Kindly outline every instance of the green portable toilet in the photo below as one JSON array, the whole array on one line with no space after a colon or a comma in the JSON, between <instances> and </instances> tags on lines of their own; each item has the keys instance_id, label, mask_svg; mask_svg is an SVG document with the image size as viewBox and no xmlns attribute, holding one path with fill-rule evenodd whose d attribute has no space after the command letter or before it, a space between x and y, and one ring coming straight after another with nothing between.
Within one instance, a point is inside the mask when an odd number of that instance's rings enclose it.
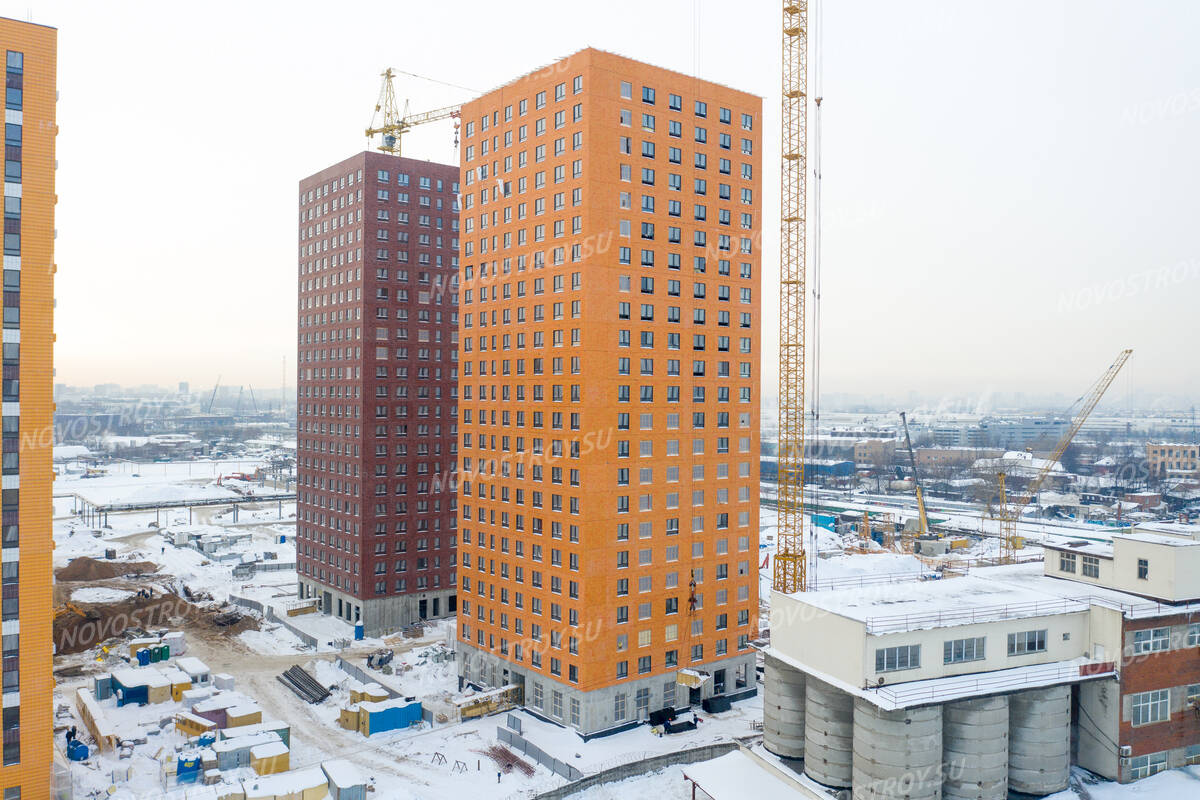
<instances>
[{"instance_id":1,"label":"green portable toilet","mask_svg":"<svg viewBox=\"0 0 1200 800\"><path fill-rule=\"evenodd\" d=\"M160 648L161 661L164 662L168 661L170 657L170 650L169 645L163 644Z\"/></svg>"},{"instance_id":2,"label":"green portable toilet","mask_svg":"<svg viewBox=\"0 0 1200 800\"><path fill-rule=\"evenodd\" d=\"M159 647L152 647L147 648L150 654L150 663L158 663L161 659L161 652Z\"/></svg>"}]
</instances>

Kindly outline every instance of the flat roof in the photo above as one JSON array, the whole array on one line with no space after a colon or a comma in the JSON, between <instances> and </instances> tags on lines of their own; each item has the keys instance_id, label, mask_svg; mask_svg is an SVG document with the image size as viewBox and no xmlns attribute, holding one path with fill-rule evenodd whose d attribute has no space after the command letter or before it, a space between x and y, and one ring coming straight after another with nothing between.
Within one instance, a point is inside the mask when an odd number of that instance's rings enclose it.
<instances>
[{"instance_id":1,"label":"flat roof","mask_svg":"<svg viewBox=\"0 0 1200 800\"><path fill-rule=\"evenodd\" d=\"M964 625L998 620L1087 611L1089 606L1032 588L969 576L891 584L884 589L879 586L865 586L820 592L797 593L792 596L818 608L864 623L869 634L876 634Z\"/></svg>"},{"instance_id":2,"label":"flat roof","mask_svg":"<svg viewBox=\"0 0 1200 800\"><path fill-rule=\"evenodd\" d=\"M1006 669L906 682L869 688L851 684L808 666L772 647L766 647L764 652L803 672L887 711L1018 691L1025 689L1076 683L1116 675L1115 663L1081 658Z\"/></svg>"},{"instance_id":3,"label":"flat roof","mask_svg":"<svg viewBox=\"0 0 1200 800\"><path fill-rule=\"evenodd\" d=\"M717 758L684 766L683 773L686 778L715 800L740 800L751 797L767 800L797 796L797 788L792 782L782 779L766 766L740 750L735 750Z\"/></svg>"},{"instance_id":4,"label":"flat roof","mask_svg":"<svg viewBox=\"0 0 1200 800\"><path fill-rule=\"evenodd\" d=\"M1042 542L1042 548L1059 551L1069 551L1109 559L1113 558L1112 546L1108 543L1101 543L1079 540L1055 541L1049 539Z\"/></svg>"},{"instance_id":5,"label":"flat roof","mask_svg":"<svg viewBox=\"0 0 1200 800\"><path fill-rule=\"evenodd\" d=\"M1141 532L1130 532L1114 535L1114 540L1121 539L1137 541L1152 544L1157 544L1176 547L1183 547L1200 546L1200 540L1185 537L1185 535L1170 535L1161 533Z\"/></svg>"},{"instance_id":6,"label":"flat roof","mask_svg":"<svg viewBox=\"0 0 1200 800\"><path fill-rule=\"evenodd\" d=\"M1200 610L1200 604L1190 603L1171 604L1089 582L1046 575L1038 564L1016 565L976 568L971 574L981 580L992 581L1090 604L1097 604L1120 610L1128 618L1134 619L1176 615Z\"/></svg>"}]
</instances>

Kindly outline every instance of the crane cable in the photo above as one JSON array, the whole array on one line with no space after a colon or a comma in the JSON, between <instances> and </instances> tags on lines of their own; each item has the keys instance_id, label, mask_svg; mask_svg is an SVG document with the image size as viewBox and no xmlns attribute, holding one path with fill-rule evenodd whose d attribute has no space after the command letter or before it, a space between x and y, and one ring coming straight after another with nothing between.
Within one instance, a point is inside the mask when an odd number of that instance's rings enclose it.
<instances>
[{"instance_id":1,"label":"crane cable","mask_svg":"<svg viewBox=\"0 0 1200 800\"><path fill-rule=\"evenodd\" d=\"M823 16L820 0L812 4L812 16L815 44L813 51L813 74L815 113L813 152L813 176L812 247L811 251L812 263L813 304L812 309L812 395L811 404L813 420L812 431L817 445L816 452L821 455L820 407L821 345L821 121L822 46ZM815 582L819 561L818 518L820 511L820 495L818 491L815 498L813 515L811 559L812 574L809 582Z\"/></svg>"},{"instance_id":2,"label":"crane cable","mask_svg":"<svg viewBox=\"0 0 1200 800\"><path fill-rule=\"evenodd\" d=\"M470 87L467 87L437 79L431 78L414 73L399 69L393 68L394 73L407 75L418 79L427 81L470 92L474 94L479 95L484 92Z\"/></svg>"}]
</instances>

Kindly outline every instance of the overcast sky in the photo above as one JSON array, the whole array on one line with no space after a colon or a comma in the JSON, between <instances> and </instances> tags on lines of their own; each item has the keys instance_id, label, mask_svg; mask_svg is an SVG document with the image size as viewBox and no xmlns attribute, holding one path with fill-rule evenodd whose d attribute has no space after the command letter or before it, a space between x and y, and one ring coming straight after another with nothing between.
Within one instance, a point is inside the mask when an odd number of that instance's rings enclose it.
<instances>
[{"instance_id":1,"label":"overcast sky","mask_svg":"<svg viewBox=\"0 0 1200 800\"><path fill-rule=\"evenodd\" d=\"M1126 379L1146 393L1188 400L1200 392L1200 360L1195 356L1200 302L1200 4L1192 2L1021 2L844 0L829 3L823 29L823 388L829 392L905 394L1083 391L1123 346L1136 348ZM767 142L778 141L779 3L700 0L577 2L211 2L190 6L167 2L42 2L0 3L2 13L59 27L57 382L175 383L279 385L285 356L289 385L294 371L297 180L363 148L382 67L390 66L482 91L590 44L763 95ZM770 146L765 158L764 395L775 394L778 156ZM472 92L402 76L397 89L420 111L470 99ZM405 154L444 161L456 158L448 123L409 133Z\"/></svg>"}]
</instances>

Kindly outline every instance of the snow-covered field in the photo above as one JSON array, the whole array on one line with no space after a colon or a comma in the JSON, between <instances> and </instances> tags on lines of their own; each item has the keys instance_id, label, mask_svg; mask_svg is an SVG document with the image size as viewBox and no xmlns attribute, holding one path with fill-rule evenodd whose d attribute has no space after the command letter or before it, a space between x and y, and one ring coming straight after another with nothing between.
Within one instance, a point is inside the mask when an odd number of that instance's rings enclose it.
<instances>
[{"instance_id":1,"label":"snow-covered field","mask_svg":"<svg viewBox=\"0 0 1200 800\"><path fill-rule=\"evenodd\" d=\"M455 661L445 658L455 630L451 620L430 627L420 641L397 638L349 642L350 650L338 652L353 631L346 623L319 613L286 618L289 623L322 642L315 650L285 628L272 622L224 639L197 639L191 652L210 662L214 671L234 674L238 690L264 707L264 719L281 719L292 726L292 769L315 765L328 758L346 758L373 778L377 800L424 800L465 797L527 797L566 782L539 765L528 779L513 771L496 781L496 769L483 752L497 742L496 728L505 725L505 715L380 734L367 738L338 726L339 713L357 682L334 664L336 654L361 667L366 653L383 646L397 649L392 674L371 673L372 678L402 695L418 697L432 709L447 709L459 693ZM272 606L280 617L295 594L295 571L260 572L248 580L233 580L232 563L173 544L175 532L247 536L226 549L243 558L260 558L269 551L277 562L294 562L295 504L268 504L239 511L236 525L228 508L216 507L110 514L107 527L95 530L74 513L76 497L55 498L55 566L60 568L79 555L103 559L107 549L116 549L118 560L154 562L160 573L140 581L157 589L190 589L223 601L232 594ZM654 755L736 738L750 740L762 716L761 693L718 715L703 714L697 730L660 738L647 725L586 743L573 732L518 711L525 738L554 757L589 774ZM99 502L129 502L149 498L176 500L233 494L219 476L255 468L254 461L115 465L105 477L88 479L63 474L55 485L57 494L77 494ZM143 797L164 795L155 754L184 745L181 735L160 723L185 707L177 702L116 710L111 702L104 704L125 736L147 739L131 759L94 755L90 765L72 765L77 797L109 790L115 770L131 769L123 789ZM913 576L930 568L914 556L892 552L847 554L844 540L820 528L810 531L811 550L822 555L812 561L810 577L819 582L873 583L886 576ZM1087 784L1090 800L1166 800L1200 795L1200 771L1180 769L1127 786L1105 783ZM679 766L616 783L596 787L576 796L584 800L648 799L684 800L692 795ZM275 676L294 663L303 666L334 691L324 703L309 706L278 683ZM71 601L92 604L116 603L131 596L127 583L103 581L71 588ZM90 685L91 674L113 668L95 663L95 652L67 659L62 663L82 666L85 674L60 680L55 701L72 705L76 687ZM775 553L776 511L764 505L760 517L763 544L758 561ZM771 569L760 569L763 620L770 595ZM966 555L994 553L995 540L974 542ZM1066 791L1051 800L1088 800Z\"/></svg>"}]
</instances>

